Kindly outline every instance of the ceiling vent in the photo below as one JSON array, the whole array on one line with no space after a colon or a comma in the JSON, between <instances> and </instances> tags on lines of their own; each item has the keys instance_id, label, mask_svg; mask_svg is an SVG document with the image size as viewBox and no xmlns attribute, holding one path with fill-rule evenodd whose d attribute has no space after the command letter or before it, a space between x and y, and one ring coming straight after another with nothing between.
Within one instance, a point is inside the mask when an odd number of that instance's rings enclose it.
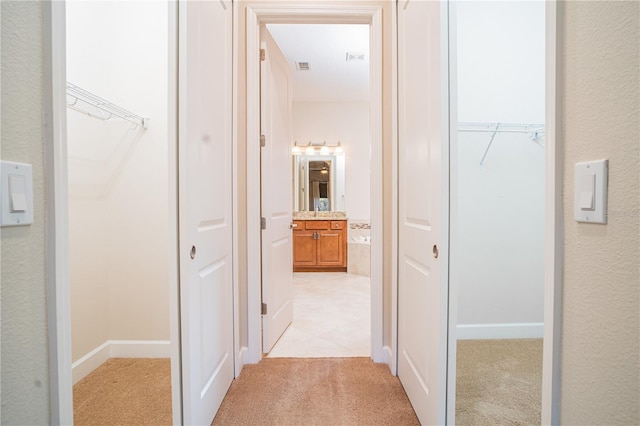
<instances>
[{"instance_id":1,"label":"ceiling vent","mask_svg":"<svg viewBox=\"0 0 640 426\"><path fill-rule=\"evenodd\" d=\"M296 62L296 69L299 71L310 71L310 63L308 62Z\"/></svg>"},{"instance_id":2,"label":"ceiling vent","mask_svg":"<svg viewBox=\"0 0 640 426\"><path fill-rule=\"evenodd\" d=\"M365 53L359 52L347 52L346 55L346 60L347 62L352 61L365 61L366 55Z\"/></svg>"}]
</instances>

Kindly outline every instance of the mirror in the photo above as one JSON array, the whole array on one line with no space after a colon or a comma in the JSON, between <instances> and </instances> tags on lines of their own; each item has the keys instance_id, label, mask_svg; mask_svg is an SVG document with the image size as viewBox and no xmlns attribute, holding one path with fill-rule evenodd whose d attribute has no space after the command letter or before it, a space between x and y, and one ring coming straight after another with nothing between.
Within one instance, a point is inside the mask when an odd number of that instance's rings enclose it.
<instances>
[{"instance_id":1,"label":"mirror","mask_svg":"<svg viewBox=\"0 0 640 426\"><path fill-rule=\"evenodd\" d=\"M293 192L294 196L293 205L293 211L345 211L345 156L337 153L328 155L302 154L293 155Z\"/></svg>"}]
</instances>

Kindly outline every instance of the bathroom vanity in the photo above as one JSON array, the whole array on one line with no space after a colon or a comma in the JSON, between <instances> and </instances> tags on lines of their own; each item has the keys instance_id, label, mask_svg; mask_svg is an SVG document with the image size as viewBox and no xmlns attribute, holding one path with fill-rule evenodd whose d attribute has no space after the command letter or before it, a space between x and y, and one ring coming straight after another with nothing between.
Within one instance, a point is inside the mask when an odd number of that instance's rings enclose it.
<instances>
[{"instance_id":1,"label":"bathroom vanity","mask_svg":"<svg viewBox=\"0 0 640 426\"><path fill-rule=\"evenodd\" d=\"M312 215L294 214L293 243L293 272L317 272L322 271L347 272L347 221L343 214L332 212L318 212L318 216Z\"/></svg>"}]
</instances>

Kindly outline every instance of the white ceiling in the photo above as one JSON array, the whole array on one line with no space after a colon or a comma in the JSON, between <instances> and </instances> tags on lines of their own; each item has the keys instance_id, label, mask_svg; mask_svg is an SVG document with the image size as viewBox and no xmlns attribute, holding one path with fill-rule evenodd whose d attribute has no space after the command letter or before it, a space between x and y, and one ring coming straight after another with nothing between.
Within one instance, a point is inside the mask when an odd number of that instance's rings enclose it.
<instances>
[{"instance_id":1,"label":"white ceiling","mask_svg":"<svg viewBox=\"0 0 640 426\"><path fill-rule=\"evenodd\" d=\"M369 25L288 24L268 24L268 29L291 65L294 78L294 102L338 102L369 101ZM365 53L365 61L346 61L346 52ZM295 62L310 62L310 71L296 71Z\"/></svg>"}]
</instances>

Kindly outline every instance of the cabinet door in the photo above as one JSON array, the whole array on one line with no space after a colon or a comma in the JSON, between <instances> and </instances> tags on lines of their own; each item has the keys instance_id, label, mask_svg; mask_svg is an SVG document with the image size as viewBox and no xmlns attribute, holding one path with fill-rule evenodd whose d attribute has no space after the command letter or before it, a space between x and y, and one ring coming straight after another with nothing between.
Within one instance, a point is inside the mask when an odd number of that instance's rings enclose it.
<instances>
[{"instance_id":1,"label":"cabinet door","mask_svg":"<svg viewBox=\"0 0 640 426\"><path fill-rule=\"evenodd\" d=\"M315 231L309 231L302 229L295 229L293 233L293 262L294 266L316 266L317 245L314 236Z\"/></svg>"},{"instance_id":2,"label":"cabinet door","mask_svg":"<svg viewBox=\"0 0 640 426\"><path fill-rule=\"evenodd\" d=\"M344 232L341 230L325 230L323 231L319 231L319 238L317 241L317 266L344 266L345 254L345 249Z\"/></svg>"}]
</instances>

